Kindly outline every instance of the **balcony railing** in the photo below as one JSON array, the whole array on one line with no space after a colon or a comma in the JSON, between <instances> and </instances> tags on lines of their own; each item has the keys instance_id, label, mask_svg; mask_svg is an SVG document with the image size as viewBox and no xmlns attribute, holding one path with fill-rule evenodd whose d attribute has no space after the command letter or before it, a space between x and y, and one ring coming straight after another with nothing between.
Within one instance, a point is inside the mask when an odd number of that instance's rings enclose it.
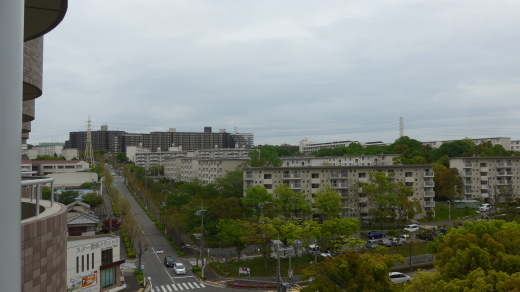
<instances>
[{"instance_id":1,"label":"balcony railing","mask_svg":"<svg viewBox=\"0 0 520 292\"><path fill-rule=\"evenodd\" d=\"M472 172L464 172L464 176L472 176Z\"/></svg>"},{"instance_id":2,"label":"balcony railing","mask_svg":"<svg viewBox=\"0 0 520 292\"><path fill-rule=\"evenodd\" d=\"M470 163L465 163L464 166L465 168L472 167L472 164Z\"/></svg>"},{"instance_id":3,"label":"balcony railing","mask_svg":"<svg viewBox=\"0 0 520 292\"><path fill-rule=\"evenodd\" d=\"M512 176L513 174L513 172L511 171L501 171L497 172L497 175L500 176Z\"/></svg>"},{"instance_id":4,"label":"balcony railing","mask_svg":"<svg viewBox=\"0 0 520 292\"><path fill-rule=\"evenodd\" d=\"M424 172L424 177L434 177L434 173L432 172Z\"/></svg>"},{"instance_id":5,"label":"balcony railing","mask_svg":"<svg viewBox=\"0 0 520 292\"><path fill-rule=\"evenodd\" d=\"M301 184L299 183L295 184L291 184L291 188L294 189L301 189Z\"/></svg>"},{"instance_id":6,"label":"balcony railing","mask_svg":"<svg viewBox=\"0 0 520 292\"><path fill-rule=\"evenodd\" d=\"M41 189L42 185L49 183L51 184L51 208L54 204L54 178L42 177L36 177L28 176L23 178L22 176L21 187L31 187L31 197L30 201L35 200L35 216L39 216L40 212Z\"/></svg>"},{"instance_id":7,"label":"balcony railing","mask_svg":"<svg viewBox=\"0 0 520 292\"><path fill-rule=\"evenodd\" d=\"M425 201L424 203L425 207L435 207L435 201Z\"/></svg>"},{"instance_id":8,"label":"balcony railing","mask_svg":"<svg viewBox=\"0 0 520 292\"><path fill-rule=\"evenodd\" d=\"M433 181L425 181L424 184L425 187L433 187L435 185Z\"/></svg>"},{"instance_id":9,"label":"balcony railing","mask_svg":"<svg viewBox=\"0 0 520 292\"><path fill-rule=\"evenodd\" d=\"M433 197L435 196L435 192L431 191L425 191L424 193L424 197Z\"/></svg>"},{"instance_id":10,"label":"balcony railing","mask_svg":"<svg viewBox=\"0 0 520 292\"><path fill-rule=\"evenodd\" d=\"M333 188L348 188L348 183L332 183L331 186Z\"/></svg>"},{"instance_id":11,"label":"balcony railing","mask_svg":"<svg viewBox=\"0 0 520 292\"><path fill-rule=\"evenodd\" d=\"M497 162L497 167L511 167L514 165L510 162Z\"/></svg>"},{"instance_id":12,"label":"balcony railing","mask_svg":"<svg viewBox=\"0 0 520 292\"><path fill-rule=\"evenodd\" d=\"M335 172L331 173L330 177L333 178L348 178L348 173L333 173Z\"/></svg>"}]
</instances>

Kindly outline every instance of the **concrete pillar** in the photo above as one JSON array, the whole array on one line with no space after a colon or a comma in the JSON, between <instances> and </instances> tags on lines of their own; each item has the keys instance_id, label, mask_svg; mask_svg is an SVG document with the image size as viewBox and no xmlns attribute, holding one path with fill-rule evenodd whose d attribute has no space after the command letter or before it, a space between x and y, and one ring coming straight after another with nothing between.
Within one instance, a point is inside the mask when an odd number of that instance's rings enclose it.
<instances>
[{"instance_id":1,"label":"concrete pillar","mask_svg":"<svg viewBox=\"0 0 520 292\"><path fill-rule=\"evenodd\" d=\"M22 120L22 93L23 71L23 41L24 1L16 0L1 0L0 5L0 223L0 258L5 264L0 273L1 291L21 291L21 171L21 142Z\"/></svg>"}]
</instances>

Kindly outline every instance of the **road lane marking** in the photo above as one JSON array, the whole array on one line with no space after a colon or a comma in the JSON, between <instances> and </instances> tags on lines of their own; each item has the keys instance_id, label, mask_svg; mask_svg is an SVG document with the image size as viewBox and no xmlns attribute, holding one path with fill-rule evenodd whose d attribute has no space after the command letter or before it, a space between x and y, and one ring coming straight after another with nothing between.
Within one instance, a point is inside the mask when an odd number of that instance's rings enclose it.
<instances>
[{"instance_id":1,"label":"road lane marking","mask_svg":"<svg viewBox=\"0 0 520 292\"><path fill-rule=\"evenodd\" d=\"M197 287L195 288L200 288L196 282L193 282L193 285Z\"/></svg>"},{"instance_id":2,"label":"road lane marking","mask_svg":"<svg viewBox=\"0 0 520 292\"><path fill-rule=\"evenodd\" d=\"M167 287L169 291L173 291L172 290L169 285L165 285L166 287L166 289Z\"/></svg>"},{"instance_id":3,"label":"road lane marking","mask_svg":"<svg viewBox=\"0 0 520 292\"><path fill-rule=\"evenodd\" d=\"M178 286L180 290L184 290L184 289L180 283L178 283L177 286Z\"/></svg>"},{"instance_id":4,"label":"road lane marking","mask_svg":"<svg viewBox=\"0 0 520 292\"><path fill-rule=\"evenodd\" d=\"M202 283L200 283L200 284L202 288L207 287Z\"/></svg>"},{"instance_id":5,"label":"road lane marking","mask_svg":"<svg viewBox=\"0 0 520 292\"><path fill-rule=\"evenodd\" d=\"M184 289L189 289L189 287L185 284L187 283L180 283L186 288Z\"/></svg>"},{"instance_id":6,"label":"road lane marking","mask_svg":"<svg viewBox=\"0 0 520 292\"><path fill-rule=\"evenodd\" d=\"M162 288L163 292L167 292L166 288L163 287L165 286L161 286L161 290Z\"/></svg>"},{"instance_id":7,"label":"road lane marking","mask_svg":"<svg viewBox=\"0 0 520 292\"><path fill-rule=\"evenodd\" d=\"M188 282L187 285L188 283L188 287L189 285L191 289L195 289L194 288L193 284L192 286L191 283Z\"/></svg>"}]
</instances>

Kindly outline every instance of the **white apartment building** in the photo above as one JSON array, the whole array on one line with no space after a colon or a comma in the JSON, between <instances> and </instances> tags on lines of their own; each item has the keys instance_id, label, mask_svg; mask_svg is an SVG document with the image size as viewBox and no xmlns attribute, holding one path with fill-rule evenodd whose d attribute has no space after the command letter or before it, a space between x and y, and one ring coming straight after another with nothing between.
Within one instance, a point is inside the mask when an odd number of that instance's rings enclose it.
<instances>
[{"instance_id":1,"label":"white apartment building","mask_svg":"<svg viewBox=\"0 0 520 292\"><path fill-rule=\"evenodd\" d=\"M299 152L304 155L313 153L321 149L330 149L340 147L348 147L351 143L355 143L362 144L357 141L343 141L331 142L321 143L311 142L306 139L308 138L305 138L299 142Z\"/></svg>"},{"instance_id":2,"label":"white apartment building","mask_svg":"<svg viewBox=\"0 0 520 292\"><path fill-rule=\"evenodd\" d=\"M494 137L492 138L476 138L478 139L465 138L463 139L468 139L472 141L477 145L478 145L484 142L491 142L493 146L498 145L502 145L506 150L510 150L511 148L511 138L505 137ZM423 142L423 145L428 145L435 149L439 148L444 143L457 141L462 139L456 139L456 140L434 141L427 142Z\"/></svg>"},{"instance_id":3,"label":"white apartment building","mask_svg":"<svg viewBox=\"0 0 520 292\"><path fill-rule=\"evenodd\" d=\"M345 156L323 157L304 156L294 157L281 157L282 162L282 166L288 167L301 166L366 166L389 165L393 165L393 158L401 156L400 154L382 154L380 155L367 155Z\"/></svg>"},{"instance_id":4,"label":"white apartment building","mask_svg":"<svg viewBox=\"0 0 520 292\"><path fill-rule=\"evenodd\" d=\"M52 142L48 143L39 143L38 147L37 145L32 148L38 150L38 155L44 156L45 155L52 156L57 155L57 156L61 155L61 151L63 150L64 144L65 143L54 143Z\"/></svg>"},{"instance_id":5,"label":"white apartment building","mask_svg":"<svg viewBox=\"0 0 520 292\"><path fill-rule=\"evenodd\" d=\"M520 140L511 140L511 149L509 150L514 151L520 151Z\"/></svg>"},{"instance_id":6,"label":"white apartment building","mask_svg":"<svg viewBox=\"0 0 520 292\"><path fill-rule=\"evenodd\" d=\"M227 172L236 170L241 164L245 163L249 159L241 158L232 158L228 159L198 159L198 178L206 183L215 183L215 178L221 178L227 175Z\"/></svg>"},{"instance_id":7,"label":"white apartment building","mask_svg":"<svg viewBox=\"0 0 520 292\"><path fill-rule=\"evenodd\" d=\"M485 201L489 201L494 192L502 190L511 192L515 197L519 197L520 187L520 157L513 156L507 157L458 157L450 158L450 167L458 169L459 173L463 180L464 187L463 192L464 200L475 199Z\"/></svg>"},{"instance_id":8,"label":"white apartment building","mask_svg":"<svg viewBox=\"0 0 520 292\"><path fill-rule=\"evenodd\" d=\"M326 185L330 185L336 192L342 196L343 206L342 216L353 218L367 218L371 207L370 203L367 197L358 186L358 182L368 182L370 172L382 171L395 174L393 180L396 182L401 181L415 189L413 197L421 202L423 212L417 215L416 219L424 218L426 212L435 208L434 175L431 165L389 165L367 166L308 166L256 167L249 167L244 169L244 189L257 185L264 185L269 192L274 194L276 187L281 184L286 184L295 191L306 195L309 201L313 202L313 195Z\"/></svg>"},{"instance_id":9,"label":"white apartment building","mask_svg":"<svg viewBox=\"0 0 520 292\"><path fill-rule=\"evenodd\" d=\"M67 283L68 291L80 292L85 291L108 291L112 292L124 290L126 286L121 280L121 274L120 265L126 261L120 258L120 240L119 236L111 235L95 235L93 236L80 236L67 238Z\"/></svg>"},{"instance_id":10,"label":"white apartment building","mask_svg":"<svg viewBox=\"0 0 520 292\"><path fill-rule=\"evenodd\" d=\"M181 166L181 170L180 181L189 182L187 181L192 181L199 178L199 161L198 159L190 158L181 158L180 160Z\"/></svg>"}]
</instances>

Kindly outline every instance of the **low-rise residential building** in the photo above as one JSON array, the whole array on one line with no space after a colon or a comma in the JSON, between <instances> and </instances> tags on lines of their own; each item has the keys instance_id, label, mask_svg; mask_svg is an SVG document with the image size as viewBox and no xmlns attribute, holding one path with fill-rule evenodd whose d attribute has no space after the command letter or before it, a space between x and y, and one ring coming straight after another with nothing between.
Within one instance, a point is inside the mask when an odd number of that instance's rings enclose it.
<instances>
[{"instance_id":1,"label":"low-rise residential building","mask_svg":"<svg viewBox=\"0 0 520 292\"><path fill-rule=\"evenodd\" d=\"M383 154L379 155L366 155L344 156L321 157L305 156L300 156L282 157L282 166L366 166L389 165L393 165L393 158L401 156L400 154Z\"/></svg>"},{"instance_id":2,"label":"low-rise residential building","mask_svg":"<svg viewBox=\"0 0 520 292\"><path fill-rule=\"evenodd\" d=\"M468 200L475 199L483 201L487 201L491 200L495 192L501 193L508 196L518 197L520 190L520 157L514 156L508 156L506 157L456 157L450 158L450 167L458 169L464 185L462 199Z\"/></svg>"},{"instance_id":3,"label":"low-rise residential building","mask_svg":"<svg viewBox=\"0 0 520 292\"><path fill-rule=\"evenodd\" d=\"M220 178L226 176L228 171L232 171L236 170L239 166L248 160L244 158L235 158L233 159L198 159L198 178L202 181L206 183L216 183L215 179Z\"/></svg>"},{"instance_id":4,"label":"low-rise residential building","mask_svg":"<svg viewBox=\"0 0 520 292\"><path fill-rule=\"evenodd\" d=\"M341 141L331 142L321 143L311 142L306 139L308 138L305 138L299 142L299 152L304 155L313 153L321 149L330 149L340 147L348 147L350 144L355 143L362 144L357 141Z\"/></svg>"},{"instance_id":5,"label":"low-rise residential building","mask_svg":"<svg viewBox=\"0 0 520 292\"><path fill-rule=\"evenodd\" d=\"M394 174L393 182L400 181L414 188L413 197L420 201L423 212L417 215L416 219L423 218L427 211L433 210L435 206L435 194L433 189L435 185L433 179L434 175L431 165L379 165L375 166L293 166L271 167L250 167L244 168L244 189L257 185L265 186L268 191L273 194L278 185L285 184L295 191L306 195L309 201L313 203L313 195L327 185L341 195L343 205L342 216L353 218L369 218L369 210L372 206L369 200L359 187L358 182L368 182L370 172L381 171Z\"/></svg>"},{"instance_id":6,"label":"low-rise residential building","mask_svg":"<svg viewBox=\"0 0 520 292\"><path fill-rule=\"evenodd\" d=\"M94 212L90 210L90 205L87 204L80 201L77 201L67 205L67 224L68 236L89 236L96 235L96 230L100 220L95 214Z\"/></svg>"},{"instance_id":7,"label":"low-rise residential building","mask_svg":"<svg viewBox=\"0 0 520 292\"><path fill-rule=\"evenodd\" d=\"M86 236L68 237L67 242L67 285L68 291L109 291L111 292L120 291L126 288L124 281L121 281L121 274L120 265L125 262L120 256L120 240L119 236L113 235L95 235L93 236Z\"/></svg>"},{"instance_id":8,"label":"low-rise residential building","mask_svg":"<svg viewBox=\"0 0 520 292\"><path fill-rule=\"evenodd\" d=\"M24 160L21 167L29 169L33 171L36 171L38 176L43 176L56 173L65 173L78 172L85 171L89 169L89 165L87 162L79 160L62 160L40 161L36 161Z\"/></svg>"}]
</instances>

